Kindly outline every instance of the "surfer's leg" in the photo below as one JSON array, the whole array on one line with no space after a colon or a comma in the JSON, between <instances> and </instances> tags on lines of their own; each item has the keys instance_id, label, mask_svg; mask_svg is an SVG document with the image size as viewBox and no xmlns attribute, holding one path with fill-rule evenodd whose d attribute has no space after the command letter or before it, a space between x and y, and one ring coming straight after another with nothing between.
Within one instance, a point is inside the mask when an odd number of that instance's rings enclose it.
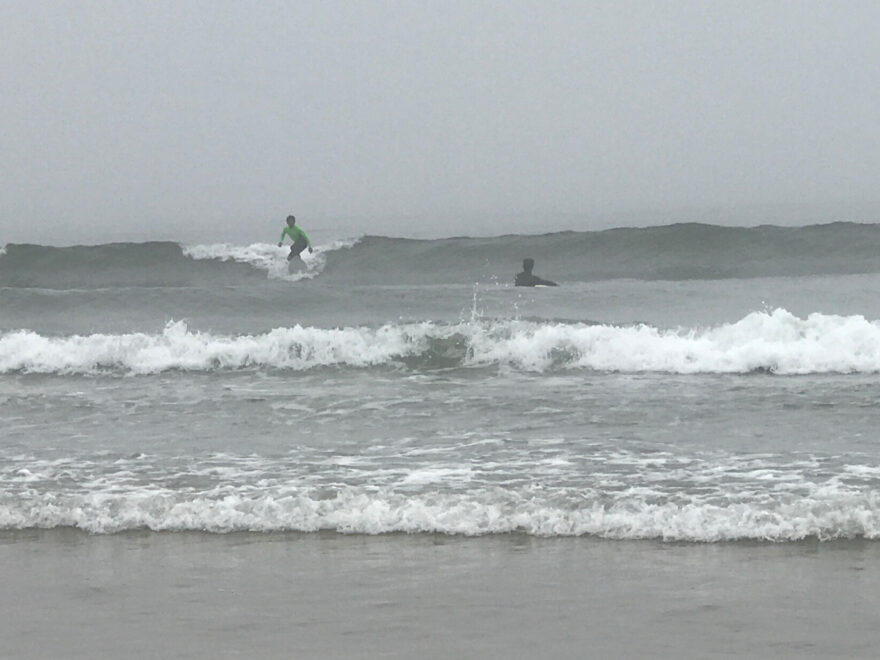
<instances>
[{"instance_id":1,"label":"surfer's leg","mask_svg":"<svg viewBox=\"0 0 880 660\"><path fill-rule=\"evenodd\" d=\"M291 247L290 252L288 256L288 260L295 258L300 258L300 253L305 249L307 245L304 241L296 241Z\"/></svg>"}]
</instances>

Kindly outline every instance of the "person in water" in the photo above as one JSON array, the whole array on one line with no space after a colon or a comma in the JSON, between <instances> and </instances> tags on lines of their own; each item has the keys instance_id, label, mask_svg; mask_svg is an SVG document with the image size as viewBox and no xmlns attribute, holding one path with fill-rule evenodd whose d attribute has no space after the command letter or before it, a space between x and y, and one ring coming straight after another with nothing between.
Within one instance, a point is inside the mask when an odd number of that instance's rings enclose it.
<instances>
[{"instance_id":1,"label":"person in water","mask_svg":"<svg viewBox=\"0 0 880 660\"><path fill-rule=\"evenodd\" d=\"M534 260L530 258L523 259L523 272L517 273L515 277L515 286L523 286L532 287L540 285L545 286L559 286L554 282L543 279L534 275L532 272L534 265Z\"/></svg>"},{"instance_id":2,"label":"person in water","mask_svg":"<svg viewBox=\"0 0 880 660\"><path fill-rule=\"evenodd\" d=\"M293 242L287 258L289 261L295 258L299 258L301 253L304 249L308 248L309 253L314 252L307 235L301 228L296 226L296 217L290 214L287 218L287 227L283 228L280 240L277 246L282 247L285 236L289 236Z\"/></svg>"}]
</instances>

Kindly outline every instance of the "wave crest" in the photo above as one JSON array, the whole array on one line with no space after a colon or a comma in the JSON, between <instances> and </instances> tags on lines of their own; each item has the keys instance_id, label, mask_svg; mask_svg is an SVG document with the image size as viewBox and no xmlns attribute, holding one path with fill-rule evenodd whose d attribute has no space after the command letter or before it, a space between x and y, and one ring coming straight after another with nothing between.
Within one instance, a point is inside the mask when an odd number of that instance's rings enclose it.
<instances>
[{"instance_id":1,"label":"wave crest","mask_svg":"<svg viewBox=\"0 0 880 660\"><path fill-rule=\"evenodd\" d=\"M337 240L327 245L314 247L314 253L304 253L305 271L289 273L287 257L289 253L289 247L270 244L257 243L246 246L238 246L227 243L209 244L201 244L183 247L182 251L184 255L195 260L206 260L231 261L247 264L257 269L267 272L270 278L297 281L303 279L312 279L322 272L326 264L327 252L354 247L360 239Z\"/></svg>"},{"instance_id":2,"label":"wave crest","mask_svg":"<svg viewBox=\"0 0 880 660\"><path fill-rule=\"evenodd\" d=\"M184 321L170 322L161 333L100 334L46 337L24 329L0 334L0 372L75 374L114 373L149 374L172 370L227 370L249 368L305 370L320 367L368 367L397 364L414 368L505 366L536 372L578 368L613 372L722 373L768 372L783 375L817 373L872 373L880 371L880 323L860 317L813 314L801 319L780 308L771 312L753 312L737 322L709 328L660 329L645 325L631 326L596 325L504 320L440 324L429 322L331 329L296 326L256 335L220 335L190 330Z\"/></svg>"},{"instance_id":3,"label":"wave crest","mask_svg":"<svg viewBox=\"0 0 880 660\"><path fill-rule=\"evenodd\" d=\"M256 243L246 246L219 244L184 246L172 242L120 243L90 246L52 247L33 245L7 245L0 254L0 287L67 289L88 289L130 287L206 287L240 285L244 283L263 281L267 278L293 281L314 277L323 270L330 252L355 245L356 240L337 241L325 246L316 246L312 255L306 254L306 271L288 274L287 249L273 244Z\"/></svg>"},{"instance_id":4,"label":"wave crest","mask_svg":"<svg viewBox=\"0 0 880 660\"><path fill-rule=\"evenodd\" d=\"M293 280L315 277L343 286L400 284L464 284L491 280L510 281L525 256L535 257L539 274L560 282L591 281L624 278L644 280L686 280L873 273L880 272L880 224L835 223L802 227L728 227L692 223L643 228L621 228L602 231L552 233L543 235L419 240L374 236L317 247L310 268L303 273L288 275L285 268L286 249L260 242L247 246L224 244L181 246L176 243L127 243L59 248L9 244L0 255L0 284L13 287L78 288L133 286L216 286L240 284L259 276ZM341 248L352 248L343 255Z\"/></svg>"}]
</instances>

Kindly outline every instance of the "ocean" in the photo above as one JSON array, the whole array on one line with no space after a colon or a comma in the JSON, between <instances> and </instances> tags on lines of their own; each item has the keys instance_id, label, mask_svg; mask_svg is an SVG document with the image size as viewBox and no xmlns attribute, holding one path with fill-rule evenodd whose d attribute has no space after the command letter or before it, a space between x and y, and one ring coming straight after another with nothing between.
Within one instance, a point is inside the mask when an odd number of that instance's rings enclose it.
<instances>
[{"instance_id":1,"label":"ocean","mask_svg":"<svg viewBox=\"0 0 880 660\"><path fill-rule=\"evenodd\" d=\"M0 610L0 657L538 657L874 657L880 637L880 453L877 406L880 396L880 224L833 223L800 227L726 227L698 224L485 238L410 239L370 236L329 241L305 255L306 269L288 272L285 246L155 242L66 247L8 244L0 250L0 567L5 574ZM561 286L532 289L511 286L525 256L536 259L535 273Z\"/></svg>"}]
</instances>

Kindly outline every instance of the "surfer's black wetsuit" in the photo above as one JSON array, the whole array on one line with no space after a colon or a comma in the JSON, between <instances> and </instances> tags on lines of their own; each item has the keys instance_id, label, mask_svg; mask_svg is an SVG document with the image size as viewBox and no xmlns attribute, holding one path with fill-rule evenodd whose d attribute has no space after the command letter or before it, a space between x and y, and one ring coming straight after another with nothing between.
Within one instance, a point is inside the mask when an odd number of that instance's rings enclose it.
<instances>
[{"instance_id":1,"label":"surfer's black wetsuit","mask_svg":"<svg viewBox=\"0 0 880 660\"><path fill-rule=\"evenodd\" d=\"M534 266L534 260L530 258L526 258L523 262L523 272L517 273L515 277L515 286L519 286L532 287L540 285L547 286L559 286L554 282L543 279L532 274L532 270Z\"/></svg>"}]
</instances>

